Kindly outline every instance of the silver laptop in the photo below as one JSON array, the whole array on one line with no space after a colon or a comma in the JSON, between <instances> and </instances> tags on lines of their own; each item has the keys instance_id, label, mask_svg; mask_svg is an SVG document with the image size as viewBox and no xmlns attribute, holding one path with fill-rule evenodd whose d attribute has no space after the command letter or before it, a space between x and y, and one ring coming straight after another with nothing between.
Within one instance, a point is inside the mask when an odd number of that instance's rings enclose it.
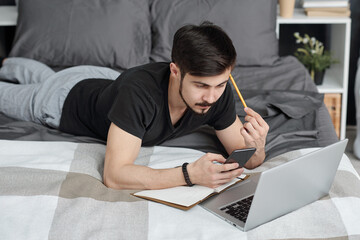
<instances>
[{"instance_id":1,"label":"silver laptop","mask_svg":"<svg viewBox=\"0 0 360 240\"><path fill-rule=\"evenodd\" d=\"M348 140L346 139L302 156L289 162L265 171L260 174L252 176L247 180L238 184L224 192L208 199L199 205L241 230L246 231L300 208L327 195L333 182L337 169L347 144Z\"/></svg>"}]
</instances>

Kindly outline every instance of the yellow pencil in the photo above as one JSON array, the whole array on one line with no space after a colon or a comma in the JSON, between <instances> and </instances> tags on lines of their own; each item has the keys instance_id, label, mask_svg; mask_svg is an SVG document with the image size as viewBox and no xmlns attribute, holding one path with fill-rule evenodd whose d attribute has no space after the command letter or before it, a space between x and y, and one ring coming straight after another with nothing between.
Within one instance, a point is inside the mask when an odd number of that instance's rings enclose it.
<instances>
[{"instance_id":1,"label":"yellow pencil","mask_svg":"<svg viewBox=\"0 0 360 240\"><path fill-rule=\"evenodd\" d=\"M233 78L231 74L230 73L230 78L233 85L242 103L245 108L247 107L247 106L237 86L236 83Z\"/></svg>"}]
</instances>

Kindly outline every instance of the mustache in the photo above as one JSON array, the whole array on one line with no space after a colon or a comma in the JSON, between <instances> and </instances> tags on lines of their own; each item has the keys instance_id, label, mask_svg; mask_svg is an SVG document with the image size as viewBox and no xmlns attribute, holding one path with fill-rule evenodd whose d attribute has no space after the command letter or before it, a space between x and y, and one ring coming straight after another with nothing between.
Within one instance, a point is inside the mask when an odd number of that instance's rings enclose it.
<instances>
[{"instance_id":1,"label":"mustache","mask_svg":"<svg viewBox=\"0 0 360 240\"><path fill-rule=\"evenodd\" d=\"M197 103L194 105L204 107L210 106L210 107L214 105L215 103L216 102L211 103L205 102L201 102L203 103Z\"/></svg>"}]
</instances>

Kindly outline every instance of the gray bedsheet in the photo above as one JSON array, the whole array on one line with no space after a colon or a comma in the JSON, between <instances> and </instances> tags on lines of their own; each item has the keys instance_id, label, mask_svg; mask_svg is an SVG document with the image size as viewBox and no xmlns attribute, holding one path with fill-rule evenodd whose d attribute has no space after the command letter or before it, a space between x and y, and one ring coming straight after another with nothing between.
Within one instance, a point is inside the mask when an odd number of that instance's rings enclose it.
<instances>
[{"instance_id":1,"label":"gray bedsheet","mask_svg":"<svg viewBox=\"0 0 360 240\"><path fill-rule=\"evenodd\" d=\"M266 147L267 159L288 151L308 147L322 147L338 141L332 122L325 106L322 102L322 95L317 93L317 89L304 68L294 57L283 57L272 67L244 67L234 69L233 75L248 105L263 115L270 127ZM15 120L7 117L0 113L0 139L36 141L64 141L96 143L106 143L97 139L67 134L34 123ZM185 136L165 142L162 146L171 146L192 148L204 151L217 152L226 155L224 149L217 139L213 130L205 126ZM235 93L238 114L243 120L242 106Z\"/></svg>"}]
</instances>

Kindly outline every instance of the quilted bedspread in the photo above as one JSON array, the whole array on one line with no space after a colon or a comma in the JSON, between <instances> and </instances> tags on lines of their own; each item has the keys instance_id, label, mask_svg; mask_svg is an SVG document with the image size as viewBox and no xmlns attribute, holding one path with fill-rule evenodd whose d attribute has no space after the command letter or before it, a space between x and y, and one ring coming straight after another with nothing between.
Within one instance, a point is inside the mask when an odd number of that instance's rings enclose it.
<instances>
[{"instance_id":1,"label":"quilted bedspread","mask_svg":"<svg viewBox=\"0 0 360 240\"><path fill-rule=\"evenodd\" d=\"M102 171L105 152L105 145L90 143L19 141L0 140L0 239L157 239L325 239L360 239L360 178L345 154L342 159L329 195L317 201L247 232L241 231L198 206L186 211L177 209L131 196L132 190L112 190L102 184ZM142 148L135 163L157 168L175 167L186 161L191 162L202 156L203 152L186 148L162 147ZM314 149L300 149L280 155L269 160L259 167L246 173L260 172L288 161Z\"/></svg>"}]
</instances>

